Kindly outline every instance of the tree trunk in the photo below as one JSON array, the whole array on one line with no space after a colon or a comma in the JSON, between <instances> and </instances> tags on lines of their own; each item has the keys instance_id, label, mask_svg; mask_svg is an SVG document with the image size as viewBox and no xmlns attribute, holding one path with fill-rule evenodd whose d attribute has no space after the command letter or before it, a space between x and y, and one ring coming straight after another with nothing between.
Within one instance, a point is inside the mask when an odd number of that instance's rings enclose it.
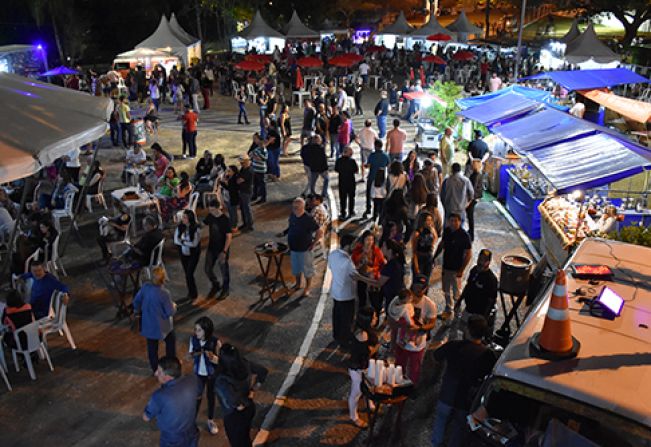
<instances>
[{"instance_id":1,"label":"tree trunk","mask_svg":"<svg viewBox=\"0 0 651 447\"><path fill-rule=\"evenodd\" d=\"M197 32L197 36L202 42L203 40L203 33L201 19L201 9L200 0L195 0L195 13Z\"/></svg>"},{"instance_id":2,"label":"tree trunk","mask_svg":"<svg viewBox=\"0 0 651 447\"><path fill-rule=\"evenodd\" d=\"M67 61L66 61L58 28L56 21L54 9L50 0L48 4L50 11L51 20L53 29L54 36L58 51L61 65L66 65Z\"/></svg>"}]
</instances>

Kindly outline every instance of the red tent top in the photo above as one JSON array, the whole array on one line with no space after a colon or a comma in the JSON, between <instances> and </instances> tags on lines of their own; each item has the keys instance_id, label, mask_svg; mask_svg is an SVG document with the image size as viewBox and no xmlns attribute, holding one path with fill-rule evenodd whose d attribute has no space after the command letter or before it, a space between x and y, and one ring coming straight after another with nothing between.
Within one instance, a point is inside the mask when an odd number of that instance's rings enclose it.
<instances>
[{"instance_id":1,"label":"red tent top","mask_svg":"<svg viewBox=\"0 0 651 447\"><path fill-rule=\"evenodd\" d=\"M360 62L349 57L345 57L344 55L339 55L341 56L336 56L329 60L329 64L334 66L345 67L350 67Z\"/></svg>"},{"instance_id":2,"label":"red tent top","mask_svg":"<svg viewBox=\"0 0 651 447\"><path fill-rule=\"evenodd\" d=\"M475 54L473 52L469 51L459 51L452 56L453 60L463 61L467 61L471 60L475 58Z\"/></svg>"},{"instance_id":3,"label":"red tent top","mask_svg":"<svg viewBox=\"0 0 651 447\"><path fill-rule=\"evenodd\" d=\"M245 61L250 61L257 62L265 64L271 62L272 58L272 56L270 55L256 54L247 54L244 58Z\"/></svg>"},{"instance_id":4,"label":"red tent top","mask_svg":"<svg viewBox=\"0 0 651 447\"><path fill-rule=\"evenodd\" d=\"M452 39L450 35L442 33L434 33L436 34L429 35L426 39L429 41L448 41Z\"/></svg>"},{"instance_id":5,"label":"red tent top","mask_svg":"<svg viewBox=\"0 0 651 447\"><path fill-rule=\"evenodd\" d=\"M319 58L309 56L307 57L303 57L298 59L296 62L299 66L306 68L311 68L320 67L324 64L323 63Z\"/></svg>"},{"instance_id":6,"label":"red tent top","mask_svg":"<svg viewBox=\"0 0 651 447\"><path fill-rule=\"evenodd\" d=\"M234 68L239 70L248 71L260 71L264 69L265 68L264 64L259 62L248 60L244 60L234 65Z\"/></svg>"},{"instance_id":7,"label":"red tent top","mask_svg":"<svg viewBox=\"0 0 651 447\"><path fill-rule=\"evenodd\" d=\"M436 55L429 55L423 58L423 62L433 63L435 64L442 65L446 65L447 63L445 60L440 57Z\"/></svg>"}]
</instances>

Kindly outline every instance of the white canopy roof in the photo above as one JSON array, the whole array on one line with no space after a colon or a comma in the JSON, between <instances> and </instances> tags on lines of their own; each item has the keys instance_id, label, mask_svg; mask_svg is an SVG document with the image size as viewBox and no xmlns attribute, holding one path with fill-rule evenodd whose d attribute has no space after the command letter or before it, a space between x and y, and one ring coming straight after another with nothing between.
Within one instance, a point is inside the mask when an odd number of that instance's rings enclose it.
<instances>
[{"instance_id":1,"label":"white canopy roof","mask_svg":"<svg viewBox=\"0 0 651 447\"><path fill-rule=\"evenodd\" d=\"M270 38L268 37L285 38L282 34L274 29L264 21L259 10L257 10L255 15L249 26L240 33L240 37L248 40L252 40L261 37Z\"/></svg>"},{"instance_id":2,"label":"white canopy roof","mask_svg":"<svg viewBox=\"0 0 651 447\"><path fill-rule=\"evenodd\" d=\"M111 99L92 96L88 94L25 78L14 74L0 73L0 102L3 106L0 110L0 151L0 183L11 181L32 175L69 151L100 138L106 133L108 120L113 107Z\"/></svg>"},{"instance_id":3,"label":"white canopy roof","mask_svg":"<svg viewBox=\"0 0 651 447\"><path fill-rule=\"evenodd\" d=\"M454 33L449 31L440 24L436 16L432 13L429 20L426 24L419 28L414 30L409 35L414 38L425 38L428 36L439 33L449 35L454 37Z\"/></svg>"},{"instance_id":4,"label":"white canopy roof","mask_svg":"<svg viewBox=\"0 0 651 447\"><path fill-rule=\"evenodd\" d=\"M458 33L473 34L477 34L481 35L483 33L483 29L474 25L470 23L464 11L463 10L454 22L447 26L447 30Z\"/></svg>"},{"instance_id":5,"label":"white canopy roof","mask_svg":"<svg viewBox=\"0 0 651 447\"><path fill-rule=\"evenodd\" d=\"M568 31L564 36L559 39L559 42L566 44L570 43L572 41L580 35L581 33L578 27L578 23L577 19L574 19L569 30Z\"/></svg>"},{"instance_id":6,"label":"white canopy roof","mask_svg":"<svg viewBox=\"0 0 651 447\"><path fill-rule=\"evenodd\" d=\"M199 41L199 39L191 35L184 30L180 25L174 13L172 13L169 21L169 25L173 33L182 41L187 45L191 45Z\"/></svg>"},{"instance_id":7,"label":"white canopy roof","mask_svg":"<svg viewBox=\"0 0 651 447\"><path fill-rule=\"evenodd\" d=\"M567 44L565 55L565 59L572 64L577 64L591 60L604 64L612 62L620 61L621 57L599 40L592 24L590 24L583 33Z\"/></svg>"},{"instance_id":8,"label":"white canopy roof","mask_svg":"<svg viewBox=\"0 0 651 447\"><path fill-rule=\"evenodd\" d=\"M170 52L148 48L136 48L136 49L121 53L116 56L116 59L123 59L146 58L154 58L177 57Z\"/></svg>"},{"instance_id":9,"label":"white canopy roof","mask_svg":"<svg viewBox=\"0 0 651 447\"><path fill-rule=\"evenodd\" d=\"M314 38L320 38L320 33L309 28L303 23L295 10L294 10L291 18L287 25L285 34L287 39Z\"/></svg>"},{"instance_id":10,"label":"white canopy roof","mask_svg":"<svg viewBox=\"0 0 651 447\"><path fill-rule=\"evenodd\" d=\"M156 30L149 37L138 44L135 48L141 48L141 47L158 49L163 48L168 48L173 49L184 48L188 46L183 40L174 33L165 15L162 15L161 20Z\"/></svg>"},{"instance_id":11,"label":"white canopy roof","mask_svg":"<svg viewBox=\"0 0 651 447\"><path fill-rule=\"evenodd\" d=\"M386 34L399 35L405 35L410 33L414 29L407 21L403 11L401 11L394 23L386 27L379 32L378 31L378 35Z\"/></svg>"}]
</instances>

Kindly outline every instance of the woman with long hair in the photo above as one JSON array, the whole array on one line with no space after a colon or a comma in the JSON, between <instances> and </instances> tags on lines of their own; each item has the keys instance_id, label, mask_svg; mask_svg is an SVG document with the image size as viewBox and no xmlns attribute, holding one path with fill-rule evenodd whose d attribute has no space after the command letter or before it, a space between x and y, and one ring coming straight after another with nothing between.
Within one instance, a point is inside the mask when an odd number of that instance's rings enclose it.
<instances>
[{"instance_id":1,"label":"woman with long hair","mask_svg":"<svg viewBox=\"0 0 651 447\"><path fill-rule=\"evenodd\" d=\"M380 270L385 263L385 260L381 250L376 244L375 236L371 231L367 230L362 235L352 251L351 258L357 269L359 274L374 279L378 279L380 275ZM359 307L364 307L367 302L367 296L371 301L377 308L376 297L377 293L368 289L367 284L362 281L358 281L357 288L359 303Z\"/></svg>"},{"instance_id":2,"label":"woman with long hair","mask_svg":"<svg viewBox=\"0 0 651 447\"><path fill-rule=\"evenodd\" d=\"M288 156L288 147L292 140L292 132L290 110L289 106L285 104L281 110L279 121L280 132L282 137L282 152L283 156Z\"/></svg>"},{"instance_id":3,"label":"woman with long hair","mask_svg":"<svg viewBox=\"0 0 651 447\"><path fill-rule=\"evenodd\" d=\"M381 218L383 232L387 232L388 226L385 224L391 221L396 223L398 226L398 232L403 236L409 223L408 218L408 207L403 194L401 190L394 190L385 201L383 207L383 214Z\"/></svg>"},{"instance_id":4,"label":"woman with long hair","mask_svg":"<svg viewBox=\"0 0 651 447\"><path fill-rule=\"evenodd\" d=\"M383 305L386 310L390 302L404 287L404 262L405 264L404 251L402 245L391 239L386 239L382 246L382 252L386 261L380 272L379 278L374 279L360 275L357 276L357 279L366 283L371 286L381 290L385 302L376 303L375 311L379 317L381 313Z\"/></svg>"},{"instance_id":5,"label":"woman with long hair","mask_svg":"<svg viewBox=\"0 0 651 447\"><path fill-rule=\"evenodd\" d=\"M373 328L376 318L375 312L372 308L367 306L359 309L357 316L354 332L349 345L350 355L349 367L348 371L351 378L351 388L348 400L349 415L353 424L360 428L365 428L367 424L359 418L358 411L359 400L362 395L361 384L363 372L368 369L369 361L374 355L378 347L378 337Z\"/></svg>"},{"instance_id":6,"label":"woman with long hair","mask_svg":"<svg viewBox=\"0 0 651 447\"><path fill-rule=\"evenodd\" d=\"M250 435L252 421L255 414L255 404L253 400L253 392L266 380L267 372L266 368L244 359L237 348L230 344L224 344L219 351L219 364L217 368L215 382L215 392L221 405L225 431L231 447L251 447L252 443Z\"/></svg>"},{"instance_id":7,"label":"woman with long hair","mask_svg":"<svg viewBox=\"0 0 651 447\"><path fill-rule=\"evenodd\" d=\"M413 181L414 177L420 170L420 165L417 159L417 152L413 150L409 152L407 158L403 162L403 168L406 174L409 181Z\"/></svg>"},{"instance_id":8,"label":"woman with long hair","mask_svg":"<svg viewBox=\"0 0 651 447\"><path fill-rule=\"evenodd\" d=\"M185 275L186 284L188 291L187 299L192 300L196 299L198 295L197 286L195 280L194 275L199 259L201 250L200 243L200 229L196 220L196 216L192 210L184 210L182 214L181 221L177 227L174 236L174 242L179 248L181 261Z\"/></svg>"},{"instance_id":9,"label":"woman with long hair","mask_svg":"<svg viewBox=\"0 0 651 447\"><path fill-rule=\"evenodd\" d=\"M432 271L434 250L439 237L434 225L433 216L427 213L423 213L418 223L411 239L412 251L412 270L414 275L419 274L425 275L429 279Z\"/></svg>"},{"instance_id":10,"label":"woman with long hair","mask_svg":"<svg viewBox=\"0 0 651 447\"><path fill-rule=\"evenodd\" d=\"M388 176L387 187L388 195L390 195L395 191L399 191L404 194L408 182L408 178L404 171L404 168L401 162L397 161L393 161L389 166L388 171Z\"/></svg>"}]
</instances>

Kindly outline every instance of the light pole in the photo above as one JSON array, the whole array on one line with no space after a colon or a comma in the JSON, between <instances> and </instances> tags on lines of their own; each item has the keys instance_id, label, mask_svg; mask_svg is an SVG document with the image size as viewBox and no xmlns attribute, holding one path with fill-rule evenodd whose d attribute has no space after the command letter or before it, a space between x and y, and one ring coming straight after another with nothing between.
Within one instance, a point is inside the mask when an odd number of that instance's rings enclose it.
<instances>
[{"instance_id":1,"label":"light pole","mask_svg":"<svg viewBox=\"0 0 651 447\"><path fill-rule=\"evenodd\" d=\"M519 76L519 68L521 55L522 37L525 17L526 5L526 0L522 0L521 9L521 15L519 23L518 38L516 57L515 62L514 72L514 76L516 83Z\"/></svg>"}]
</instances>

